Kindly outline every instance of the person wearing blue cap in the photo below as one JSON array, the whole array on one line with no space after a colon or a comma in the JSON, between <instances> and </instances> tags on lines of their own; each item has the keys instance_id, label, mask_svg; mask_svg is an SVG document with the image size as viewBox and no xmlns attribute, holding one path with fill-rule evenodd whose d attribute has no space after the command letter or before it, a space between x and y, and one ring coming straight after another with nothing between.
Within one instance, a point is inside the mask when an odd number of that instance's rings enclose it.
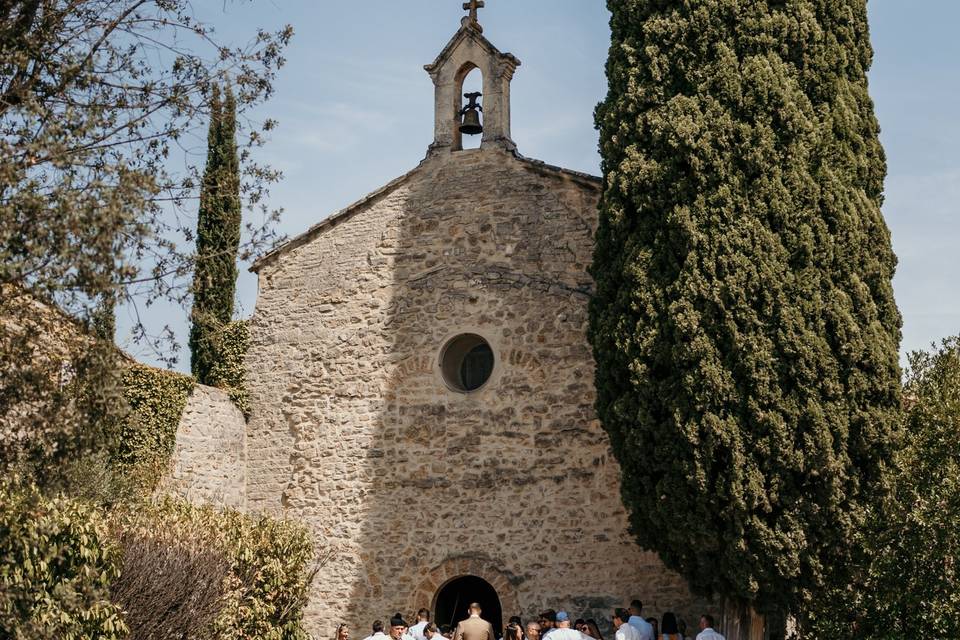
<instances>
[{"instance_id":1,"label":"person wearing blue cap","mask_svg":"<svg viewBox=\"0 0 960 640\"><path fill-rule=\"evenodd\" d=\"M566 611L561 610L556 613L556 627L549 635L549 640L590 640L590 638L578 630L571 628L571 623L569 615Z\"/></svg>"}]
</instances>

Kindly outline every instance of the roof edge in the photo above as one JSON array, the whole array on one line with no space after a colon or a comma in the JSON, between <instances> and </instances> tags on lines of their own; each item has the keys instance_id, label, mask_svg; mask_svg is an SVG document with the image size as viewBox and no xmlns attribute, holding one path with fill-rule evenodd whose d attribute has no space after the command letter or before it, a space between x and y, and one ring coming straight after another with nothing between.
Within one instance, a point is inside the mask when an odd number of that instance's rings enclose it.
<instances>
[{"instance_id":1,"label":"roof edge","mask_svg":"<svg viewBox=\"0 0 960 640\"><path fill-rule=\"evenodd\" d=\"M290 239L259 257L252 264L247 271L259 274L260 270L280 256L307 243L323 231L350 217L355 212L362 207L389 193L405 182L422 168L424 163L422 160L416 167L344 208L328 216L302 233Z\"/></svg>"},{"instance_id":2,"label":"roof edge","mask_svg":"<svg viewBox=\"0 0 960 640\"><path fill-rule=\"evenodd\" d=\"M317 223L304 232L296 236L256 259L249 268L249 272L256 273L279 257L307 243L324 231L347 219L359 209L388 194L401 185L422 169L424 165L433 156L429 155L413 169ZM583 186L599 191L603 190L603 178L583 172L568 169L539 160L526 157L512 149L508 154L534 171L572 180Z\"/></svg>"},{"instance_id":3,"label":"roof edge","mask_svg":"<svg viewBox=\"0 0 960 640\"><path fill-rule=\"evenodd\" d=\"M557 165L553 165L540 160L524 156L514 149L512 153L517 159L533 168L542 172L561 175L572 179L581 184L599 190L603 189L604 181L602 177L575 170L564 168Z\"/></svg>"},{"instance_id":4,"label":"roof edge","mask_svg":"<svg viewBox=\"0 0 960 640\"><path fill-rule=\"evenodd\" d=\"M471 37L475 39L478 44L484 48L492 55L497 56L510 62L516 67L521 64L519 59L511 53L503 53L494 45L476 28L470 23L465 23L452 37L445 47L440 52L433 62L424 66L425 70L432 75L441 67L443 62L450 56L453 50L463 38Z\"/></svg>"}]
</instances>

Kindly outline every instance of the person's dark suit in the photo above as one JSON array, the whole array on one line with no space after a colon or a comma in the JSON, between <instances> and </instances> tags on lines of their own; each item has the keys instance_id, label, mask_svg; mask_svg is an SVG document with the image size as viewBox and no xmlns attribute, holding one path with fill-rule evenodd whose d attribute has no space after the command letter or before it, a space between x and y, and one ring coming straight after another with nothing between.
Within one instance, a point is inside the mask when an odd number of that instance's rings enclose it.
<instances>
[{"instance_id":1,"label":"person's dark suit","mask_svg":"<svg viewBox=\"0 0 960 640\"><path fill-rule=\"evenodd\" d=\"M478 616L473 616L460 622L457 627L453 640L496 640L493 631L492 625Z\"/></svg>"}]
</instances>

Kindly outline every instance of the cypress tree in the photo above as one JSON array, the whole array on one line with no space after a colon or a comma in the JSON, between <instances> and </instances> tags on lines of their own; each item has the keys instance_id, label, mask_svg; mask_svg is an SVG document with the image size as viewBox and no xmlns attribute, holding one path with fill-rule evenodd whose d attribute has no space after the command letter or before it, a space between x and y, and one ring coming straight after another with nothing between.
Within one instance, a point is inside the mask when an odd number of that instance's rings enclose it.
<instances>
[{"instance_id":1,"label":"cypress tree","mask_svg":"<svg viewBox=\"0 0 960 640\"><path fill-rule=\"evenodd\" d=\"M209 375L218 358L218 335L232 318L236 283L238 272L236 262L240 238L241 220L239 165L235 135L236 126L235 99L228 86L222 101L219 90L215 86L211 102L211 118L208 135L208 152L201 190L196 243L197 247L193 287L192 327L189 340L192 372L200 384L214 384Z\"/></svg>"},{"instance_id":2,"label":"cypress tree","mask_svg":"<svg viewBox=\"0 0 960 640\"><path fill-rule=\"evenodd\" d=\"M891 289L896 260L880 209L886 167L866 77L872 59L865 0L610 0L612 40L607 67L609 94L596 113L605 180L592 274L598 287L591 308L590 336L596 360L597 409L622 468L622 494L639 544L657 551L667 566L683 574L696 592L726 597L761 610L796 611L809 594L847 567L850 544L868 509L885 493L900 398L898 354L901 320Z\"/></svg>"}]
</instances>

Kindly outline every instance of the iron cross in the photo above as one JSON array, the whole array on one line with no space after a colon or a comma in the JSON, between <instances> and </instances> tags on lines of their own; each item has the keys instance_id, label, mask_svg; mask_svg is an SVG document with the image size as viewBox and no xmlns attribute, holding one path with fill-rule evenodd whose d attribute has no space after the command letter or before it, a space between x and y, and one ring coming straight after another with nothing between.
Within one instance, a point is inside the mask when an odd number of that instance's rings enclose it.
<instances>
[{"instance_id":1,"label":"iron cross","mask_svg":"<svg viewBox=\"0 0 960 640\"><path fill-rule=\"evenodd\" d=\"M463 4L463 9L470 12L470 18L474 23L478 22L478 9L485 7L485 0L471 0Z\"/></svg>"}]
</instances>

